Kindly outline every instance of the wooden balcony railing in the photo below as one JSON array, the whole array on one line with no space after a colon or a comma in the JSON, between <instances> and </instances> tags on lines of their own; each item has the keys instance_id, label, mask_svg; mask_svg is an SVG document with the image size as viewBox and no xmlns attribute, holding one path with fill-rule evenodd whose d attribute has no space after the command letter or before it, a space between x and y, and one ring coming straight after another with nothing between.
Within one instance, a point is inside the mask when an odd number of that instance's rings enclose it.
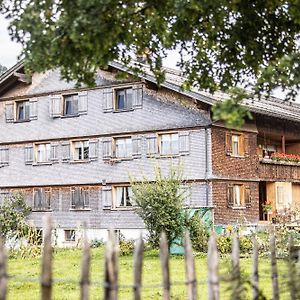
<instances>
[{"instance_id":1,"label":"wooden balcony railing","mask_svg":"<svg viewBox=\"0 0 300 300\"><path fill-rule=\"evenodd\" d=\"M259 170L259 176L261 179L272 180L300 180L300 163L283 161L278 161L270 159L260 159Z\"/></svg>"}]
</instances>

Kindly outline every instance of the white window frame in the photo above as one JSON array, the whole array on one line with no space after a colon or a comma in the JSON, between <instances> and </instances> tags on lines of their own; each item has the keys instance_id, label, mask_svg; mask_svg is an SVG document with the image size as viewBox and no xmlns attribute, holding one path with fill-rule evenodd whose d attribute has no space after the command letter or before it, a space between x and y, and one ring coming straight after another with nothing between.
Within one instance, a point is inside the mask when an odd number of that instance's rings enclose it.
<instances>
[{"instance_id":1,"label":"white window frame","mask_svg":"<svg viewBox=\"0 0 300 300\"><path fill-rule=\"evenodd\" d=\"M62 112L63 117L67 117L78 116L79 114L79 94L77 93L73 93L71 94L63 94L62 97L63 108L62 110L63 114ZM67 107L68 98L71 97L72 97L72 100L70 101L72 104L72 110L74 110L74 96L78 97L77 98L77 112L67 113Z\"/></svg>"},{"instance_id":2,"label":"white window frame","mask_svg":"<svg viewBox=\"0 0 300 300\"><path fill-rule=\"evenodd\" d=\"M124 111L133 110L133 88L131 87L126 87L122 88L114 89L114 111L118 112L120 111ZM124 108L119 108L118 101L118 94L122 92L124 92ZM131 93L131 99L129 99L129 94L126 92L130 91Z\"/></svg>"},{"instance_id":3,"label":"white window frame","mask_svg":"<svg viewBox=\"0 0 300 300\"><path fill-rule=\"evenodd\" d=\"M89 140L73 140L75 141L71 141L72 151L72 160L75 161L87 161L90 159L89 154ZM80 159L80 149L81 151L81 155L82 157ZM77 148L78 150L78 157L77 154ZM87 156L85 156L85 153L87 153ZM86 151L88 152L85 152Z\"/></svg>"},{"instance_id":4,"label":"white window frame","mask_svg":"<svg viewBox=\"0 0 300 300\"><path fill-rule=\"evenodd\" d=\"M128 159L132 158L132 149L133 151L132 142L132 137L130 136L124 136L120 137L114 137L113 140L113 157L116 159ZM119 152L122 150L119 150L119 149L122 144L125 149L123 152ZM130 141L129 143L127 142Z\"/></svg>"},{"instance_id":5,"label":"white window frame","mask_svg":"<svg viewBox=\"0 0 300 300\"><path fill-rule=\"evenodd\" d=\"M64 229L64 241L66 242L70 242L72 243L76 241L76 233L75 229ZM70 234L70 238L68 238L67 232L68 232L72 233Z\"/></svg>"},{"instance_id":6,"label":"white window frame","mask_svg":"<svg viewBox=\"0 0 300 300\"><path fill-rule=\"evenodd\" d=\"M124 195L124 189L126 189L125 192L128 196L132 195L132 187L128 185L114 185L112 191L112 209L131 209L134 207L134 203L133 205L132 201L130 205L127 205L127 199L123 199L124 203L124 205L118 205L117 200L119 190L121 193L121 189L123 189L122 194L122 199ZM122 202L120 201L119 201L120 203Z\"/></svg>"},{"instance_id":7,"label":"white window frame","mask_svg":"<svg viewBox=\"0 0 300 300\"><path fill-rule=\"evenodd\" d=\"M19 100L14 102L14 116L15 122L25 122L30 120L30 103L29 99L25 99L23 100ZM25 103L24 110L24 118L19 118L19 109L22 104L24 105ZM28 116L26 119L26 112L27 111Z\"/></svg>"},{"instance_id":8,"label":"white window frame","mask_svg":"<svg viewBox=\"0 0 300 300\"><path fill-rule=\"evenodd\" d=\"M177 132L168 132L164 133L158 133L158 148L160 156L175 156L179 155L179 133ZM168 150L170 151L166 151L164 148L164 143L165 143L167 142L169 143ZM168 137L169 137L169 141L163 141L163 140ZM177 142L177 146L174 147L173 143L176 142ZM176 139L173 138L176 137Z\"/></svg>"},{"instance_id":9,"label":"white window frame","mask_svg":"<svg viewBox=\"0 0 300 300\"><path fill-rule=\"evenodd\" d=\"M40 164L46 163L50 163L51 161L51 143L36 143L38 144L34 144L34 157L35 163ZM44 160L40 160L39 155L39 151L42 150L44 151L44 153L43 155L45 159Z\"/></svg>"}]
</instances>

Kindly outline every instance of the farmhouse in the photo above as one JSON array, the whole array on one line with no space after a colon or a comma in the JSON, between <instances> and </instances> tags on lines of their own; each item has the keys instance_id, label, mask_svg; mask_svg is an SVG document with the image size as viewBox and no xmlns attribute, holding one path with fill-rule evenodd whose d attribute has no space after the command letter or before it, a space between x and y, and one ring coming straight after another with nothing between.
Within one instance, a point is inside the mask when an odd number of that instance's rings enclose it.
<instances>
[{"instance_id":1,"label":"farmhouse","mask_svg":"<svg viewBox=\"0 0 300 300\"><path fill-rule=\"evenodd\" d=\"M179 166L183 169L185 182L182 188L189 190L184 204L219 225L241 222L255 226L260 221L269 220L279 212L293 208L300 199L300 166L295 155L300 154L300 107L295 104L286 104L277 99L248 100L243 104L248 106L253 115L239 131L228 129L222 122L212 122L211 106L218 101L224 100L227 96L220 93L214 95L201 91L181 91L181 84L183 79L177 71L166 69L166 80L159 88L156 84L154 78L145 66L146 74L140 77L132 76L125 66L117 62L112 62L107 70L98 70L96 77L96 87L90 88L84 87L76 88L75 83L61 80L59 70L52 70L42 74L34 73L30 78L25 75L22 61L0 76L0 203L11 193L21 192L32 209L30 218L38 228L42 228L42 217L46 214L52 215L55 223L58 240L63 246L76 242L76 229L86 222L90 239L106 238L108 229L112 227L120 231L127 237L135 238L144 227L142 222L134 212L134 204L131 200L130 176L138 180L146 177L153 180L155 166L160 166L164 172L168 172L171 166ZM266 203L271 204L272 210L268 213L263 209ZM127 79L120 79L119 72L128 73Z\"/></svg>"}]
</instances>

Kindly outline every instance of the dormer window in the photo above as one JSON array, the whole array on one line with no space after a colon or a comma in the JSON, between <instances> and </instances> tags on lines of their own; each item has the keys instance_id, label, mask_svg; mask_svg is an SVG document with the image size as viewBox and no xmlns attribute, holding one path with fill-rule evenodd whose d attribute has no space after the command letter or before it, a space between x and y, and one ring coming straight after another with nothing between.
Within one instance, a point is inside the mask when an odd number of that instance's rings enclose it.
<instances>
[{"instance_id":1,"label":"dormer window","mask_svg":"<svg viewBox=\"0 0 300 300\"><path fill-rule=\"evenodd\" d=\"M17 101L16 104L16 121L28 121L30 118L30 105L29 100L24 100L26 101Z\"/></svg>"},{"instance_id":2,"label":"dormer window","mask_svg":"<svg viewBox=\"0 0 300 300\"><path fill-rule=\"evenodd\" d=\"M124 89L119 89L115 91L115 111L131 110L133 107L133 93L132 88L128 88Z\"/></svg>"}]
</instances>

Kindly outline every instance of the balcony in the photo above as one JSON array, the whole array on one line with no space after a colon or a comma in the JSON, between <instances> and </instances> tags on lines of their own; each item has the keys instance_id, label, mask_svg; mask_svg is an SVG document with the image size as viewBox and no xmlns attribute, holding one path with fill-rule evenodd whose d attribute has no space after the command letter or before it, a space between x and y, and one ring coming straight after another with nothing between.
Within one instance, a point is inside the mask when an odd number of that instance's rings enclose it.
<instances>
[{"instance_id":1,"label":"balcony","mask_svg":"<svg viewBox=\"0 0 300 300\"><path fill-rule=\"evenodd\" d=\"M278 158L275 159L274 156L271 158L260 158L259 171L259 178L266 180L273 180L277 181L281 180L284 181L295 180L300 180L300 159L298 163L298 161L292 158L288 158L288 155L285 155L286 159L282 154L282 159ZM294 156L291 155L290 157Z\"/></svg>"}]
</instances>

